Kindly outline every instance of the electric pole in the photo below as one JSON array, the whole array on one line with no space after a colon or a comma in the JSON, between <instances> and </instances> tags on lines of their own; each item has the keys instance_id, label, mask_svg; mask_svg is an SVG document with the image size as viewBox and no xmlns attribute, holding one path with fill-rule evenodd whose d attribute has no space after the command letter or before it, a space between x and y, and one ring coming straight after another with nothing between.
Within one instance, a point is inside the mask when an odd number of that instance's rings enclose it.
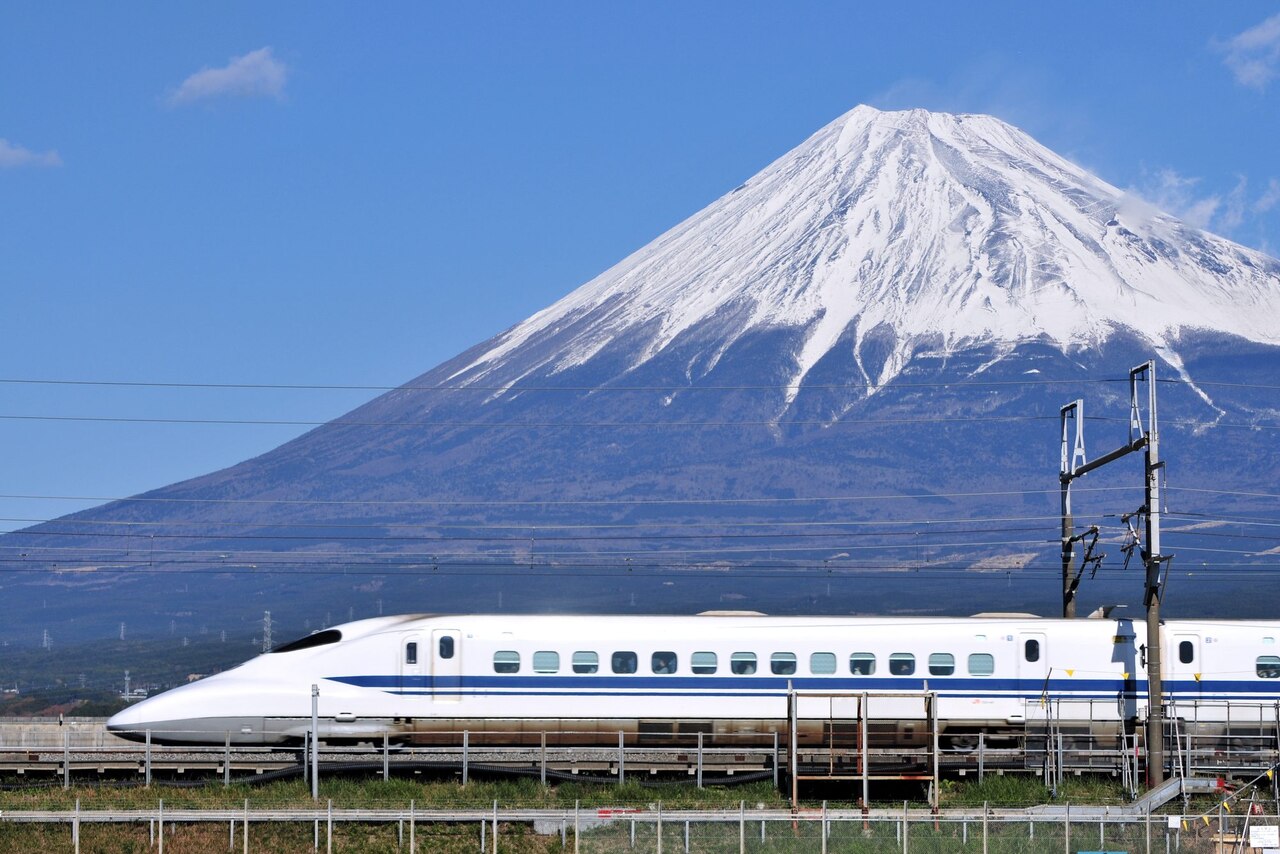
<instances>
[{"instance_id":1,"label":"electric pole","mask_svg":"<svg viewBox=\"0 0 1280 854\"><path fill-rule=\"evenodd\" d=\"M262 653L268 653L274 645L272 635L272 620L270 611L265 611L263 621Z\"/></svg>"},{"instance_id":2,"label":"electric pole","mask_svg":"<svg viewBox=\"0 0 1280 854\"><path fill-rule=\"evenodd\" d=\"M1153 359L1130 370L1130 418L1128 443L1090 462L1086 461L1083 433L1084 427L1083 400L1076 400L1060 409L1061 437L1061 466L1060 473L1062 517L1061 540L1064 618L1075 617L1075 594L1084 570L1084 565L1077 570L1074 564L1074 544L1091 534L1074 535L1070 490L1075 479L1137 450L1144 449L1144 503L1146 547L1142 552L1145 574L1144 587L1147 633L1144 662L1148 678L1146 733L1148 785L1154 787L1164 781L1164 739L1160 609L1163 592L1161 579L1162 567L1172 558L1160 553L1159 475L1163 465L1159 459L1155 364ZM1142 423L1138 386L1140 380L1147 384L1147 424ZM1085 557L1084 564L1100 558L1091 556L1097 529L1090 529L1094 538ZM1073 419L1075 424L1075 435L1072 443L1068 424Z\"/></svg>"}]
</instances>

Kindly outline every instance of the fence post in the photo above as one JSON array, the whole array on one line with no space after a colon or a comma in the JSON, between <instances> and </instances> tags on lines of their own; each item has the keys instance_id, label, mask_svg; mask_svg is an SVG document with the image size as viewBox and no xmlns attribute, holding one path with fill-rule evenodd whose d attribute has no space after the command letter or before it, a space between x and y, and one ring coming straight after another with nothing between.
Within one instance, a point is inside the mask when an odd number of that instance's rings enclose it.
<instances>
[{"instance_id":1,"label":"fence post","mask_svg":"<svg viewBox=\"0 0 1280 854\"><path fill-rule=\"evenodd\" d=\"M158 817L157 821L158 833L158 846L160 854L164 853L164 827L163 798L158 800Z\"/></svg>"},{"instance_id":2,"label":"fence post","mask_svg":"<svg viewBox=\"0 0 1280 854\"><path fill-rule=\"evenodd\" d=\"M1064 850L1066 854L1070 854L1070 805L1068 801L1065 805L1064 818Z\"/></svg>"},{"instance_id":3,"label":"fence post","mask_svg":"<svg viewBox=\"0 0 1280 854\"><path fill-rule=\"evenodd\" d=\"M908 801L904 800L903 805L902 832L902 848L903 854L908 854L909 850L909 844ZM824 803L824 824L825 822L825 801Z\"/></svg>"},{"instance_id":4,"label":"fence post","mask_svg":"<svg viewBox=\"0 0 1280 854\"><path fill-rule=\"evenodd\" d=\"M332 854L333 830L332 805L332 799L327 799L327 818L326 841L328 854Z\"/></svg>"},{"instance_id":5,"label":"fence post","mask_svg":"<svg viewBox=\"0 0 1280 854\"><path fill-rule=\"evenodd\" d=\"M778 786L778 762L779 738L776 729L773 733L773 752L772 757L773 785L776 790Z\"/></svg>"},{"instance_id":6,"label":"fence post","mask_svg":"<svg viewBox=\"0 0 1280 854\"><path fill-rule=\"evenodd\" d=\"M389 739L388 735L385 731L382 737L383 743L382 747L383 759L382 777L384 782L389 780Z\"/></svg>"},{"instance_id":7,"label":"fence post","mask_svg":"<svg viewBox=\"0 0 1280 854\"><path fill-rule=\"evenodd\" d=\"M64 729L63 733L64 737L63 752L63 789L69 789L70 783L69 739L70 731Z\"/></svg>"},{"instance_id":8,"label":"fence post","mask_svg":"<svg viewBox=\"0 0 1280 854\"><path fill-rule=\"evenodd\" d=\"M574 838L575 842L574 849L574 854L579 854L579 831L580 825L579 821L580 805L580 800L575 800L574 817Z\"/></svg>"},{"instance_id":9,"label":"fence post","mask_svg":"<svg viewBox=\"0 0 1280 854\"><path fill-rule=\"evenodd\" d=\"M625 753L624 732L620 730L618 734L618 783L621 787L625 782Z\"/></svg>"},{"instance_id":10,"label":"fence post","mask_svg":"<svg viewBox=\"0 0 1280 854\"><path fill-rule=\"evenodd\" d=\"M657 854L662 854L662 803L659 799L657 803L657 820L656 824L657 838L657 847L656 845Z\"/></svg>"},{"instance_id":11,"label":"fence post","mask_svg":"<svg viewBox=\"0 0 1280 854\"><path fill-rule=\"evenodd\" d=\"M545 786L547 781L547 762L546 758L547 740L546 732L545 730L541 732L540 763L540 778L541 784Z\"/></svg>"},{"instance_id":12,"label":"fence post","mask_svg":"<svg viewBox=\"0 0 1280 854\"><path fill-rule=\"evenodd\" d=\"M242 826L243 850L244 854L248 854L249 850L249 799L245 797L244 806L244 810Z\"/></svg>"},{"instance_id":13,"label":"fence post","mask_svg":"<svg viewBox=\"0 0 1280 854\"><path fill-rule=\"evenodd\" d=\"M704 736L702 732L697 732L697 755L696 784L699 789L703 789L703 750ZM776 786L776 780L777 767L776 760L776 749L775 752L775 765L774 769Z\"/></svg>"},{"instance_id":14,"label":"fence post","mask_svg":"<svg viewBox=\"0 0 1280 854\"><path fill-rule=\"evenodd\" d=\"M984 781L985 763L985 732L980 732L978 739L978 779L980 784Z\"/></svg>"},{"instance_id":15,"label":"fence post","mask_svg":"<svg viewBox=\"0 0 1280 854\"><path fill-rule=\"evenodd\" d=\"M229 729L225 734L223 779L224 787L229 787L231 780L231 761L230 738Z\"/></svg>"},{"instance_id":16,"label":"fence post","mask_svg":"<svg viewBox=\"0 0 1280 854\"><path fill-rule=\"evenodd\" d=\"M311 793L313 801L318 801L319 765L318 754L319 750L318 725L318 708L319 690L317 684L311 684L311 733L310 737L311 755Z\"/></svg>"},{"instance_id":17,"label":"fence post","mask_svg":"<svg viewBox=\"0 0 1280 854\"><path fill-rule=\"evenodd\" d=\"M145 734L145 786L149 788L151 784L152 774L152 767L151 746L152 734L150 729L146 729Z\"/></svg>"},{"instance_id":18,"label":"fence post","mask_svg":"<svg viewBox=\"0 0 1280 854\"><path fill-rule=\"evenodd\" d=\"M822 854L827 854L828 836L827 827L828 823L827 808L827 802L825 799L822 804L822 813L820 825L821 843L821 850Z\"/></svg>"},{"instance_id":19,"label":"fence post","mask_svg":"<svg viewBox=\"0 0 1280 854\"><path fill-rule=\"evenodd\" d=\"M79 854L80 848L80 799L78 797L75 804L75 814L73 826L73 841L75 854Z\"/></svg>"},{"instance_id":20,"label":"fence post","mask_svg":"<svg viewBox=\"0 0 1280 854\"><path fill-rule=\"evenodd\" d=\"M469 731L464 730L463 734L462 751L462 785L465 787L468 783L469 759Z\"/></svg>"},{"instance_id":21,"label":"fence post","mask_svg":"<svg viewBox=\"0 0 1280 854\"><path fill-rule=\"evenodd\" d=\"M409 850L410 854L415 854L416 850L415 826L416 822L415 807L415 801L411 799L410 805L409 828Z\"/></svg>"},{"instance_id":22,"label":"fence post","mask_svg":"<svg viewBox=\"0 0 1280 854\"><path fill-rule=\"evenodd\" d=\"M988 802L984 801L983 807L982 830L982 848L983 854L988 854Z\"/></svg>"},{"instance_id":23,"label":"fence post","mask_svg":"<svg viewBox=\"0 0 1280 854\"><path fill-rule=\"evenodd\" d=\"M740 815L739 828L740 832L739 837L739 848L740 854L745 851L745 800L740 801Z\"/></svg>"}]
</instances>

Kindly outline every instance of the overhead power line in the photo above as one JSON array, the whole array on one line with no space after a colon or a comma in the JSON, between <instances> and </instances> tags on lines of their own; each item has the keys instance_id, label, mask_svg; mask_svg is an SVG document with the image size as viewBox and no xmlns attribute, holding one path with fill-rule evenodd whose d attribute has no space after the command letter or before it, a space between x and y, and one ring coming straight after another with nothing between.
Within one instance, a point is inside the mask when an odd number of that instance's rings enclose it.
<instances>
[{"instance_id":1,"label":"overhead power line","mask_svg":"<svg viewBox=\"0 0 1280 854\"><path fill-rule=\"evenodd\" d=\"M1057 495L1058 489L1023 489L1018 490L965 491L961 492L932 492L913 494L875 494L803 497L613 499L548 499L542 500L460 499L294 499L161 497L151 496L100 496L36 494L0 494L0 499L27 500L58 500L115 502L256 505L363 506L440 506L495 507L582 506L625 506L758 505L860 501L927 500L1004 496ZM1077 492L1137 492L1138 488L1131 486L1081 487Z\"/></svg>"},{"instance_id":2,"label":"overhead power line","mask_svg":"<svg viewBox=\"0 0 1280 854\"><path fill-rule=\"evenodd\" d=\"M0 384L142 388L315 391L414 391L443 392L474 391L491 393L511 391L528 392L684 392L826 390L862 389L876 387L875 383L816 384L688 385L616 385L594 386L456 384L452 385L409 385L212 382L22 378L0 378ZM892 388L906 388L1090 385L1128 382L1125 377L1107 378L996 380L964 378L953 381L893 383ZM1278 385L1210 381L1194 381L1197 387L1229 387L1263 390L1280 390ZM1158 383L1172 385L1193 385L1182 378L1160 378Z\"/></svg>"}]
</instances>

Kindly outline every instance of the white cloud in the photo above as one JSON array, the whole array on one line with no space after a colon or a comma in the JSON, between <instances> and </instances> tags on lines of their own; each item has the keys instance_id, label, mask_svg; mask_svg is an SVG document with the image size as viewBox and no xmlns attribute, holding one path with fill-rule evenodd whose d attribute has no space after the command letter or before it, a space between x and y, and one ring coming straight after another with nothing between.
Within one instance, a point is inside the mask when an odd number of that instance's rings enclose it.
<instances>
[{"instance_id":1,"label":"white cloud","mask_svg":"<svg viewBox=\"0 0 1280 854\"><path fill-rule=\"evenodd\" d=\"M1215 47L1224 54L1224 62L1233 73L1238 83L1262 91L1280 72L1280 14L1276 14L1257 25L1238 34L1226 42L1215 43Z\"/></svg>"},{"instance_id":2,"label":"white cloud","mask_svg":"<svg viewBox=\"0 0 1280 854\"><path fill-rule=\"evenodd\" d=\"M1170 214L1195 227L1229 235L1248 222L1255 221L1280 203L1280 180L1272 178L1260 196L1250 203L1247 177L1239 174L1233 188L1228 193L1197 193L1201 179L1183 176L1170 168L1153 173L1144 173L1140 188L1130 188L1120 200L1119 215L1133 223L1150 223L1159 212Z\"/></svg>"},{"instance_id":3,"label":"white cloud","mask_svg":"<svg viewBox=\"0 0 1280 854\"><path fill-rule=\"evenodd\" d=\"M1221 212L1217 217L1215 224L1222 230L1229 233L1240 226L1245 221L1246 207L1247 179L1242 175L1238 175L1235 187L1229 192L1225 198Z\"/></svg>"},{"instance_id":4,"label":"white cloud","mask_svg":"<svg viewBox=\"0 0 1280 854\"><path fill-rule=\"evenodd\" d=\"M1280 202L1280 180L1273 178L1269 182L1268 187L1257 201L1253 204L1253 211L1260 214L1268 212Z\"/></svg>"},{"instance_id":5,"label":"white cloud","mask_svg":"<svg viewBox=\"0 0 1280 854\"><path fill-rule=\"evenodd\" d=\"M1182 176L1172 169L1162 169L1153 176L1147 176L1142 187L1131 191L1161 210L1173 215L1195 227L1205 229L1209 227L1222 202L1218 195L1197 196L1194 190L1200 179Z\"/></svg>"},{"instance_id":6,"label":"white cloud","mask_svg":"<svg viewBox=\"0 0 1280 854\"><path fill-rule=\"evenodd\" d=\"M288 67L272 55L272 49L267 46L238 57L231 58L227 65L216 68L205 68L187 77L168 98L168 104L176 106L219 97L271 97L281 100L288 74Z\"/></svg>"},{"instance_id":7,"label":"white cloud","mask_svg":"<svg viewBox=\"0 0 1280 854\"><path fill-rule=\"evenodd\" d=\"M26 166L45 167L62 166L62 161L55 149L44 152L35 152L22 146L10 142L4 138L0 138L0 168L16 168Z\"/></svg>"}]
</instances>

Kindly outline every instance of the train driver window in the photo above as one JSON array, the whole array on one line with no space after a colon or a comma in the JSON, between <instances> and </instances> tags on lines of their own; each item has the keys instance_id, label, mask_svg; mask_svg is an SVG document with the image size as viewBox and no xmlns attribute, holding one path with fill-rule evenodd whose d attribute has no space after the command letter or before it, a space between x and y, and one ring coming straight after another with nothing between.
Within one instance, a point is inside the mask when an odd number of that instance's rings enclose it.
<instances>
[{"instance_id":1,"label":"train driver window","mask_svg":"<svg viewBox=\"0 0 1280 854\"><path fill-rule=\"evenodd\" d=\"M993 655L985 653L974 653L969 655L968 660L968 671L971 676L991 676L994 672L994 659Z\"/></svg>"},{"instance_id":2,"label":"train driver window","mask_svg":"<svg viewBox=\"0 0 1280 854\"><path fill-rule=\"evenodd\" d=\"M1268 679L1275 679L1280 678L1280 656L1266 655L1257 657L1256 664L1256 672L1258 677Z\"/></svg>"},{"instance_id":3,"label":"train driver window","mask_svg":"<svg viewBox=\"0 0 1280 854\"><path fill-rule=\"evenodd\" d=\"M651 668L653 673L662 675L673 674L677 671L677 654L672 651L657 651L652 654L651 659Z\"/></svg>"},{"instance_id":4,"label":"train driver window","mask_svg":"<svg viewBox=\"0 0 1280 854\"><path fill-rule=\"evenodd\" d=\"M928 665L930 674L937 676L949 676L954 674L955 668L954 655L947 653L932 653L929 657Z\"/></svg>"},{"instance_id":5,"label":"train driver window","mask_svg":"<svg viewBox=\"0 0 1280 854\"><path fill-rule=\"evenodd\" d=\"M1184 640L1179 643L1179 662L1185 664L1189 664L1193 662L1194 658L1194 644L1188 640Z\"/></svg>"},{"instance_id":6,"label":"train driver window","mask_svg":"<svg viewBox=\"0 0 1280 854\"><path fill-rule=\"evenodd\" d=\"M533 654L532 663L534 672L545 674L557 673L559 669L559 654L554 651L538 651Z\"/></svg>"},{"instance_id":7,"label":"train driver window","mask_svg":"<svg viewBox=\"0 0 1280 854\"><path fill-rule=\"evenodd\" d=\"M572 662L572 668L574 673L579 674L592 674L598 672L598 654L593 651L579 651L573 653Z\"/></svg>"},{"instance_id":8,"label":"train driver window","mask_svg":"<svg viewBox=\"0 0 1280 854\"><path fill-rule=\"evenodd\" d=\"M454 638L451 636L444 636L439 639L438 649L439 651L439 657L442 659L451 659L454 654Z\"/></svg>"},{"instance_id":9,"label":"train driver window","mask_svg":"<svg viewBox=\"0 0 1280 854\"><path fill-rule=\"evenodd\" d=\"M417 664L417 642L409 642L405 644L405 664L412 665Z\"/></svg>"},{"instance_id":10,"label":"train driver window","mask_svg":"<svg viewBox=\"0 0 1280 854\"><path fill-rule=\"evenodd\" d=\"M876 671L876 659L873 653L865 652L851 653L849 664L851 674L855 675L866 676L873 675Z\"/></svg>"},{"instance_id":11,"label":"train driver window","mask_svg":"<svg viewBox=\"0 0 1280 854\"><path fill-rule=\"evenodd\" d=\"M1037 662L1040 658L1040 644L1038 640L1034 639L1027 639L1024 645L1024 657L1027 662Z\"/></svg>"},{"instance_id":12,"label":"train driver window","mask_svg":"<svg viewBox=\"0 0 1280 854\"><path fill-rule=\"evenodd\" d=\"M718 662L717 655L713 652L701 651L699 652L694 652L691 657L691 669L694 674L703 675L713 674L717 672Z\"/></svg>"},{"instance_id":13,"label":"train driver window","mask_svg":"<svg viewBox=\"0 0 1280 854\"><path fill-rule=\"evenodd\" d=\"M750 675L755 673L757 668L757 657L755 653L749 652L736 652L731 655L731 673L738 675Z\"/></svg>"},{"instance_id":14,"label":"train driver window","mask_svg":"<svg viewBox=\"0 0 1280 854\"><path fill-rule=\"evenodd\" d=\"M516 673L520 670L520 654L516 651L497 651L494 655L493 664L495 673L507 674Z\"/></svg>"},{"instance_id":15,"label":"train driver window","mask_svg":"<svg viewBox=\"0 0 1280 854\"><path fill-rule=\"evenodd\" d=\"M816 652L811 654L810 661L810 670L812 674L821 675L834 674L836 671L836 657L834 653L824 652Z\"/></svg>"},{"instance_id":16,"label":"train driver window","mask_svg":"<svg viewBox=\"0 0 1280 854\"><path fill-rule=\"evenodd\" d=\"M785 652L776 652L771 655L770 667L771 665L771 672L775 675L792 675L796 673L797 667L797 659L795 653Z\"/></svg>"},{"instance_id":17,"label":"train driver window","mask_svg":"<svg viewBox=\"0 0 1280 854\"><path fill-rule=\"evenodd\" d=\"M638 658L636 652L626 651L615 651L612 655L611 663L613 673L618 674L632 674L636 673L638 665Z\"/></svg>"},{"instance_id":18,"label":"train driver window","mask_svg":"<svg viewBox=\"0 0 1280 854\"><path fill-rule=\"evenodd\" d=\"M913 675L915 668L915 659L913 654L907 653L892 653L889 659L889 666L890 674L900 676Z\"/></svg>"}]
</instances>

